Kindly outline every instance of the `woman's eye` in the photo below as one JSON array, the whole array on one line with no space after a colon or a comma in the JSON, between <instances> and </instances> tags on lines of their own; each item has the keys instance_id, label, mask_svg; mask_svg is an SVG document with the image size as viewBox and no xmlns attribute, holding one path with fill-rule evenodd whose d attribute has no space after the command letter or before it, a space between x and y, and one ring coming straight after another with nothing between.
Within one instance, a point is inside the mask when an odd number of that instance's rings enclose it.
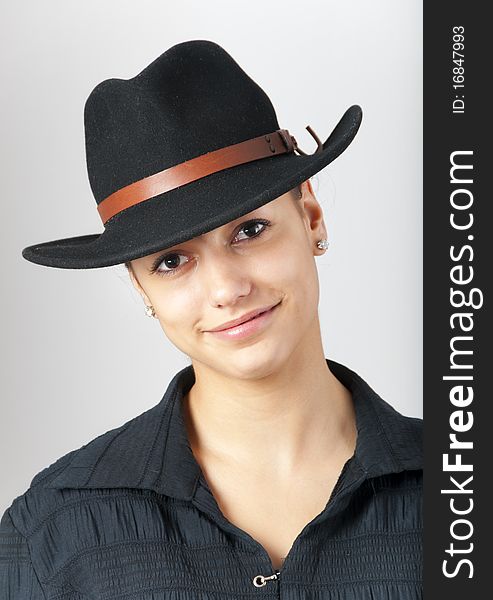
<instances>
[{"instance_id":1,"label":"woman's eye","mask_svg":"<svg viewBox=\"0 0 493 600\"><path fill-rule=\"evenodd\" d=\"M157 273L160 275L165 275L172 274L182 266L181 257L186 258L185 255L177 253L170 253L166 255L158 258L156 262L152 265L151 270L150 268L151 273Z\"/></svg>"},{"instance_id":2,"label":"woman's eye","mask_svg":"<svg viewBox=\"0 0 493 600\"><path fill-rule=\"evenodd\" d=\"M241 225L239 232L243 231L252 233L252 235L247 235L246 239L250 239L258 236L270 225L270 221L263 219L255 219L257 220L252 220L245 223ZM259 230L258 227L259 225L263 226Z\"/></svg>"},{"instance_id":3,"label":"woman's eye","mask_svg":"<svg viewBox=\"0 0 493 600\"><path fill-rule=\"evenodd\" d=\"M177 252L174 252L158 257L149 270L151 274L155 273L166 276L171 275L180 270L183 264L188 262L186 256ZM259 237L265 229L271 225L270 221L263 219L255 219L243 223L234 239L238 239L238 234L244 232L247 236L239 240L242 242ZM185 261L181 262L181 258L185 258Z\"/></svg>"}]
</instances>

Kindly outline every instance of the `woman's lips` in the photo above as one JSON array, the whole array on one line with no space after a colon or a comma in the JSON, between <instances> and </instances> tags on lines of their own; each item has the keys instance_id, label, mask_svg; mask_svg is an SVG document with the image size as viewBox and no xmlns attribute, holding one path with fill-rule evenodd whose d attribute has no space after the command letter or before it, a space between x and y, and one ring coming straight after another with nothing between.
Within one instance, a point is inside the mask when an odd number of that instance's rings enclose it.
<instances>
[{"instance_id":1,"label":"woman's lips","mask_svg":"<svg viewBox=\"0 0 493 600\"><path fill-rule=\"evenodd\" d=\"M281 303L279 303L268 310L245 322L230 328L225 329L218 331L211 331L205 332L211 335L225 339L241 339L253 334L261 330L271 321L273 313L274 313Z\"/></svg>"}]
</instances>

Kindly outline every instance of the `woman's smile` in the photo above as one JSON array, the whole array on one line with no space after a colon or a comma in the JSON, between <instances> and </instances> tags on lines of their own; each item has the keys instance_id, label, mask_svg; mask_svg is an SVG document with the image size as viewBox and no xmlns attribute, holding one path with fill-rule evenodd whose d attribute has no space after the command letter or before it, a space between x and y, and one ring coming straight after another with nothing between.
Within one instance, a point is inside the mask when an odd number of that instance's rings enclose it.
<instances>
[{"instance_id":1,"label":"woman's smile","mask_svg":"<svg viewBox=\"0 0 493 600\"><path fill-rule=\"evenodd\" d=\"M268 310L259 314L251 319L232 327L215 331L205 331L204 333L223 339L242 339L265 329L272 320L274 314L281 303L280 302Z\"/></svg>"}]
</instances>

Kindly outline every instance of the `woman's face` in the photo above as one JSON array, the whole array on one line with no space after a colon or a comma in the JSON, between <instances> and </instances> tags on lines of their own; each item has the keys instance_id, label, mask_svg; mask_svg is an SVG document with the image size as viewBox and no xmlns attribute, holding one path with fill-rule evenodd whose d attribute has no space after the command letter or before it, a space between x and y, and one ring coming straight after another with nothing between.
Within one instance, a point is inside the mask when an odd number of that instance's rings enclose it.
<instances>
[{"instance_id":1,"label":"woman's face","mask_svg":"<svg viewBox=\"0 0 493 600\"><path fill-rule=\"evenodd\" d=\"M192 360L231 377L241 378L262 377L275 370L297 349L302 350L308 341L307 336L318 335L318 306L319 294L318 279L314 256L324 253L317 246L317 241L327 236L321 208L308 181L302 184L302 198L295 198L295 189L239 218L198 237L156 253L131 261L131 279L147 305L152 305L162 328L169 340ZM251 322L247 332L244 328L229 330L228 334L214 334L211 330L256 309L277 305L273 311Z\"/></svg>"}]
</instances>

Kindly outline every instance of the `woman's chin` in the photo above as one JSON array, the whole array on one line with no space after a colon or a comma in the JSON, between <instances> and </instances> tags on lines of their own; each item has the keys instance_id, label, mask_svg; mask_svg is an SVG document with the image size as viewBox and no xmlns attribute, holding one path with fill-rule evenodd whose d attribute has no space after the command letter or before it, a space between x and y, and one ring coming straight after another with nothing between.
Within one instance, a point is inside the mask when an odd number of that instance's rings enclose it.
<instances>
[{"instance_id":1,"label":"woman's chin","mask_svg":"<svg viewBox=\"0 0 493 600\"><path fill-rule=\"evenodd\" d=\"M266 377L277 371L281 368L287 350L285 339L276 343L272 341L249 347L238 348L224 354L224 367L231 376L244 380L259 379Z\"/></svg>"}]
</instances>

